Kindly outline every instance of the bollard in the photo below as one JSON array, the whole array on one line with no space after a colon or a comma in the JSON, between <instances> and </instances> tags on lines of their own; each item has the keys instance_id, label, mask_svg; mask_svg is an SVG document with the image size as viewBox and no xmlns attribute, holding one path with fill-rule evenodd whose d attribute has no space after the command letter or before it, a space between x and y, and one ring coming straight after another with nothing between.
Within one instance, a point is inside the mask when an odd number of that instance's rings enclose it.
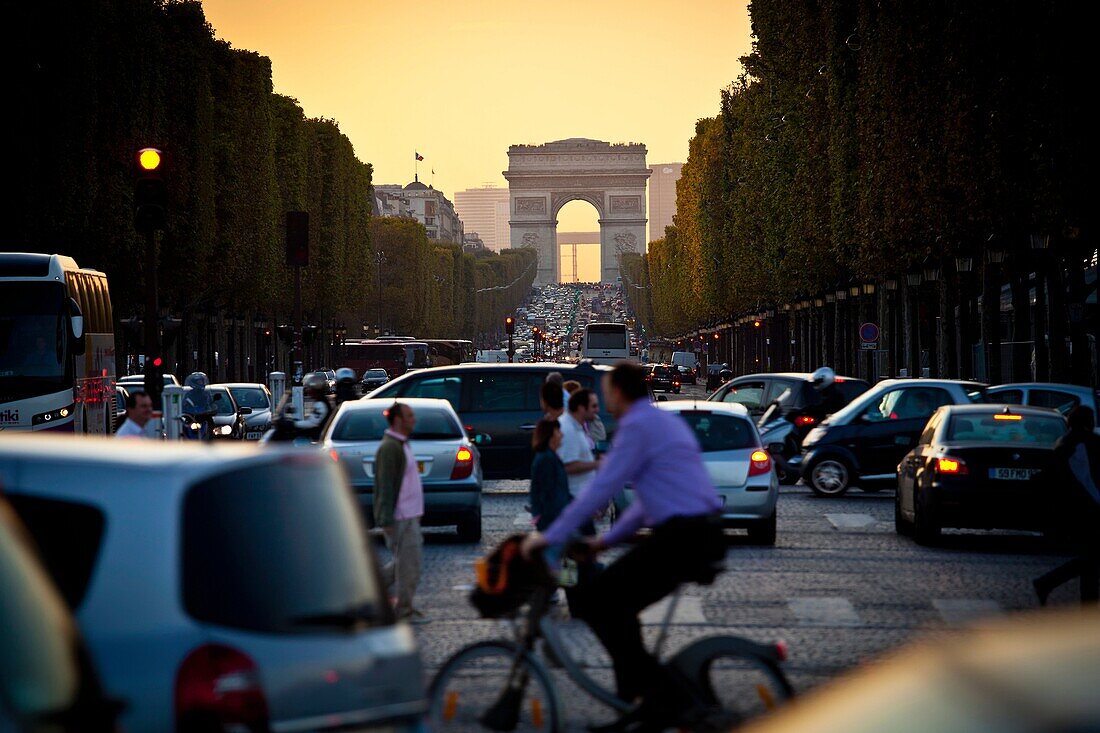
<instances>
[{"instance_id":1,"label":"bollard","mask_svg":"<svg viewBox=\"0 0 1100 733\"><path fill-rule=\"evenodd\" d=\"M164 431L165 439L172 441L180 440L182 432L182 427L180 419L182 412L182 397L184 393L184 387L173 385L165 385L162 394L162 411L164 423Z\"/></svg>"},{"instance_id":2,"label":"bollard","mask_svg":"<svg viewBox=\"0 0 1100 733\"><path fill-rule=\"evenodd\" d=\"M304 418L304 390L302 386L299 385L292 387L291 405L294 411L293 413L294 419L298 420Z\"/></svg>"},{"instance_id":3,"label":"bollard","mask_svg":"<svg viewBox=\"0 0 1100 733\"><path fill-rule=\"evenodd\" d=\"M273 399L277 405L286 388L286 373L279 371L274 371L268 374L268 386Z\"/></svg>"}]
</instances>

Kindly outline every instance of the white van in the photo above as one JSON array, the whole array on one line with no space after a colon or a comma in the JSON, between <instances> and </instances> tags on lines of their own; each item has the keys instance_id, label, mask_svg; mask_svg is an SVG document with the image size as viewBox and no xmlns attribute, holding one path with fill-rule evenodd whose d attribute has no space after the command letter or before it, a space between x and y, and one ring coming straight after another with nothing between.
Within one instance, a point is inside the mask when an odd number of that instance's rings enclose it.
<instances>
[{"instance_id":1,"label":"white van","mask_svg":"<svg viewBox=\"0 0 1100 733\"><path fill-rule=\"evenodd\" d=\"M675 366L683 366L694 370L698 361L696 355L692 352L677 351L672 353L671 364Z\"/></svg>"},{"instance_id":2,"label":"white van","mask_svg":"<svg viewBox=\"0 0 1100 733\"><path fill-rule=\"evenodd\" d=\"M506 350L478 350L476 356L476 362L481 363L508 363L508 355Z\"/></svg>"}]
</instances>

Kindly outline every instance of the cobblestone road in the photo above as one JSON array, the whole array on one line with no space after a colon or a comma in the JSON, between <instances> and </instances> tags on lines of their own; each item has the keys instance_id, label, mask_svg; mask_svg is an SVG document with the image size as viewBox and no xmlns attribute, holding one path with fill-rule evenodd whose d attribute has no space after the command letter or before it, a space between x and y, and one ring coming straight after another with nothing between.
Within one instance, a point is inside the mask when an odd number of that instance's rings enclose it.
<instances>
[{"instance_id":1,"label":"cobblestone road","mask_svg":"<svg viewBox=\"0 0 1100 733\"><path fill-rule=\"evenodd\" d=\"M669 649L675 649L695 637L721 631L765 641L785 638L791 650L786 669L798 691L804 691L910 640L983 617L1037 607L1029 580L1060 562L1063 556L1038 536L1006 533L946 533L940 547L923 548L893 532L893 489L870 494L856 489L841 499L819 499L803 486L783 488L778 507L778 539L774 548L754 547L732 534L726 572L711 587L689 587L674 620ZM487 483L483 512L485 532L481 545L460 544L446 531L429 530L424 573L417 604L431 616L431 623L415 629L430 673L463 644L502 634L507 629L499 622L480 620L466 601L474 560L512 533L526 530L526 481L496 481ZM610 719L609 711L590 701L563 677L559 677L571 730L582 730L585 723ZM575 645L598 678L609 680L607 657L586 629L576 628ZM1076 601L1075 587L1060 588L1051 603L1066 604ZM646 628L652 637L655 625Z\"/></svg>"}]
</instances>

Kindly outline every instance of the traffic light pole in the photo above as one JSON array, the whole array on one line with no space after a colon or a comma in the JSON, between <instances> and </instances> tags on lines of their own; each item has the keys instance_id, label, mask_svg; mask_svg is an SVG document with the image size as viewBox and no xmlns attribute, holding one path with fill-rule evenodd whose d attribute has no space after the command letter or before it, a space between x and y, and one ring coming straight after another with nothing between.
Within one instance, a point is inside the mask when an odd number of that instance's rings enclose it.
<instances>
[{"instance_id":1,"label":"traffic light pole","mask_svg":"<svg viewBox=\"0 0 1100 733\"><path fill-rule=\"evenodd\" d=\"M301 286L301 265L294 265L295 277L294 324L294 343L292 355L294 370L292 377L294 385L300 385L303 377L303 340Z\"/></svg>"},{"instance_id":2,"label":"traffic light pole","mask_svg":"<svg viewBox=\"0 0 1100 733\"><path fill-rule=\"evenodd\" d=\"M154 367L153 362L155 358L162 357L161 351L159 327L159 303L158 294L156 230L151 228L146 231L146 253L145 274L146 297L144 327L145 363L143 370L147 375ZM150 396L154 410L161 410L161 391L150 384ZM162 387L162 381L158 369L156 377Z\"/></svg>"}]
</instances>

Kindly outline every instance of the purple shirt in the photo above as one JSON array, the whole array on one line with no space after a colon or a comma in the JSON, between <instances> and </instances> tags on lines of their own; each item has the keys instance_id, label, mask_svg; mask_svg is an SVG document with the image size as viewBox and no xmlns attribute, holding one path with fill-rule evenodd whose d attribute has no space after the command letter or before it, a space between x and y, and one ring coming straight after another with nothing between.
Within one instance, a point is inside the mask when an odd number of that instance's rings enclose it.
<instances>
[{"instance_id":1,"label":"purple shirt","mask_svg":"<svg viewBox=\"0 0 1100 733\"><path fill-rule=\"evenodd\" d=\"M614 544L630 536L643 526L658 526L673 517L708 515L720 510L722 502L710 480L695 433L678 415L658 409L646 399L634 403L619 422L611 447L593 478L543 535L550 544L562 544L583 524L606 505L628 483L632 484L635 500L602 540L608 544Z\"/></svg>"}]
</instances>

